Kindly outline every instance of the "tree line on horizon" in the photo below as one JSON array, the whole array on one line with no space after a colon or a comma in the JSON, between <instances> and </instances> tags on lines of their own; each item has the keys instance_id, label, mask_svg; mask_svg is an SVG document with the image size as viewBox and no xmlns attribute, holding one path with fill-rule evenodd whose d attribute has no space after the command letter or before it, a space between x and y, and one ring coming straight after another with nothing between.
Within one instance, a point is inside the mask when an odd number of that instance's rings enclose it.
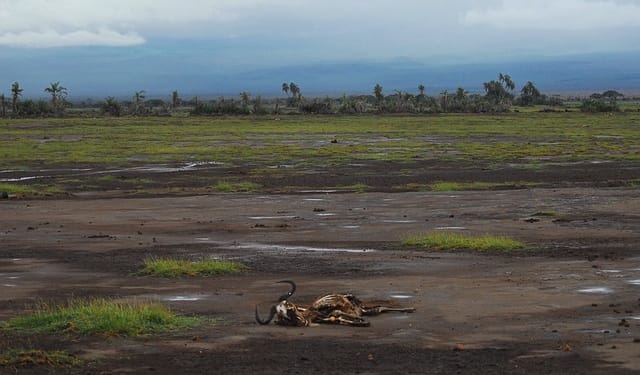
<instances>
[{"instance_id":1,"label":"tree line on horizon","mask_svg":"<svg viewBox=\"0 0 640 375\"><path fill-rule=\"evenodd\" d=\"M107 96L102 103L84 102L76 106L67 100L68 89L57 82L53 82L43 90L50 95L50 101L29 99L21 100L24 90L17 81L12 84L10 90L10 99L0 92L0 117L20 118L25 117L61 117L65 115L68 108L87 108L98 104L101 115L108 116L130 115L135 116L160 115L170 115L176 112L185 112L195 116L291 114L362 114L366 113L389 114L478 113L500 113L509 112L513 105L526 107L540 105L559 107L564 105L564 100L556 96L548 96L541 93L532 81L528 81L517 93L515 84L508 74L499 73L497 79L483 83L484 94L470 94L461 86L454 92L444 91L434 96L427 95L425 84L417 85L417 94L395 90L393 94L385 95L383 87L379 84L374 85L371 94L361 95L345 95L341 97L307 98L303 95L299 86L295 82L283 83L280 89L287 97L281 98L264 99L260 96L253 97L249 92L243 91L238 95L238 99L221 97L215 100L201 100L197 97L187 100L180 98L178 91L173 91L168 102L161 99L147 99L145 90L136 91L130 101L121 101L112 96ZM625 97L622 93L612 90L601 93L595 93L583 99L580 108L583 112L619 112L618 100Z\"/></svg>"}]
</instances>

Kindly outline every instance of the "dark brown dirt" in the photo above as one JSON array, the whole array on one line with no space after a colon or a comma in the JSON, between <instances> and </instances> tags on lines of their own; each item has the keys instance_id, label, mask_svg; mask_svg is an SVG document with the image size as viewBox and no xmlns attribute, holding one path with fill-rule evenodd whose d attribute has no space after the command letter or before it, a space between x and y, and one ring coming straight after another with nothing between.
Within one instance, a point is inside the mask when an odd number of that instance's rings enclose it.
<instances>
[{"instance_id":1,"label":"dark brown dirt","mask_svg":"<svg viewBox=\"0 0 640 375\"><path fill-rule=\"evenodd\" d=\"M378 177L366 169L342 170L343 176L321 182L322 176L261 180L271 191L286 190L289 194L232 194L192 195L201 182L195 182L189 195L130 198L125 189L84 193L68 199L29 200L13 199L0 201L0 321L26 313L38 302L61 303L72 297L96 297L150 299L163 302L179 313L205 315L218 321L192 330L138 338L0 333L0 353L10 348L64 349L86 361L82 368L66 369L0 367L0 373L187 373L398 373L471 374L534 373L557 374L639 373L640 369L640 191L623 182L639 176L637 165L609 163L606 167L584 165L517 174L491 171L445 168L423 180L510 182L522 179L541 182L541 187L445 193L427 192L395 192L382 188L370 193L302 193L285 188L293 185L322 189L328 186L361 182L375 186L390 186L421 181L420 173L406 180ZM294 279L300 286L292 301L307 303L322 292L349 291L364 300L381 300L418 309L412 314L390 314L372 317L369 329L334 326L295 328L256 325L252 316L255 304L264 312L282 291L281 279ZM398 243L406 234L444 230L508 235L526 242L529 249L515 253L428 252L403 247ZM238 260L248 265L251 270L236 276L171 279L134 276L145 258L151 255L198 259L211 257ZM166 183L186 184L190 173L165 174ZM553 210L555 216L540 215Z\"/></svg>"}]
</instances>

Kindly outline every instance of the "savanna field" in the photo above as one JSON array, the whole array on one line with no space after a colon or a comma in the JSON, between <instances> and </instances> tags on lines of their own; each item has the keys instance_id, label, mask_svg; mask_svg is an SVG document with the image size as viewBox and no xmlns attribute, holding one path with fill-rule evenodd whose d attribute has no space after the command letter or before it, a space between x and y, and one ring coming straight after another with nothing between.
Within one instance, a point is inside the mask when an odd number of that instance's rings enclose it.
<instances>
[{"instance_id":1,"label":"savanna field","mask_svg":"<svg viewBox=\"0 0 640 375\"><path fill-rule=\"evenodd\" d=\"M502 115L476 114L327 116L143 117L0 119L0 192L8 193L0 203L0 373L214 373L218 372L307 373L394 373L635 373L640 370L640 257L637 246L640 236L640 112L592 114L577 112L540 112L524 109ZM306 328L256 324L256 307L264 316L287 289L280 280L294 280L299 288L289 301L305 307L324 292L352 293L362 300L417 309L413 312L370 317L371 327L324 325Z\"/></svg>"},{"instance_id":2,"label":"savanna field","mask_svg":"<svg viewBox=\"0 0 640 375\"><path fill-rule=\"evenodd\" d=\"M308 182L312 187L343 188L354 187L360 190L428 190L438 183L454 182L467 184L471 187L490 187L494 184L536 184L536 180L496 181L491 175L459 180L448 182L446 174L436 180L423 176L439 169L479 169L491 171L519 169L525 177L533 172L575 163L627 163L636 163L640 154L638 124L640 116L635 112L612 114L552 113L508 113L500 116L478 115L304 117L156 118L129 118L1 120L0 148L3 188L11 193L45 195L109 189L116 186L141 194L165 192L169 189L185 189L199 192L281 190L303 189ZM198 171L185 181L179 175ZM633 175L626 179L615 184L633 183ZM44 174L46 179L29 179ZM167 178L163 171L179 178Z\"/></svg>"}]
</instances>

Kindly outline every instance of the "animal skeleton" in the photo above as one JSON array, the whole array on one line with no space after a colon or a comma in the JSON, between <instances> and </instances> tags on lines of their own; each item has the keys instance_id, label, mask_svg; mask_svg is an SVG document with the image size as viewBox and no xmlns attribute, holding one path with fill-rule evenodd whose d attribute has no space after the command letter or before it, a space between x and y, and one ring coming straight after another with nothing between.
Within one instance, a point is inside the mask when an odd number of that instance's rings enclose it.
<instances>
[{"instance_id":1,"label":"animal skeleton","mask_svg":"<svg viewBox=\"0 0 640 375\"><path fill-rule=\"evenodd\" d=\"M371 324L362 316L371 316L387 312L413 312L416 308L397 308L377 305L369 307L352 294L326 294L319 297L308 307L299 306L288 301L296 290L296 284L289 280L284 280L277 283L286 283L291 285L290 291L279 297L277 304L271 307L267 320L262 320L259 315L257 305L255 311L255 317L257 322L262 325L269 324L275 318L275 323L280 325L304 327L324 323L363 327L367 327Z\"/></svg>"}]
</instances>

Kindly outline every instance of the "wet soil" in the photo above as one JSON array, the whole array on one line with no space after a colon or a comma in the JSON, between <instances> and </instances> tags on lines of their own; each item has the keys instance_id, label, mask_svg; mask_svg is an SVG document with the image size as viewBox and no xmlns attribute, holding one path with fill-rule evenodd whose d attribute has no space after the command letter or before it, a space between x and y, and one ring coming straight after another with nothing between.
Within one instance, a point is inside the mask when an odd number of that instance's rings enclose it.
<instances>
[{"instance_id":1,"label":"wet soil","mask_svg":"<svg viewBox=\"0 0 640 375\"><path fill-rule=\"evenodd\" d=\"M612 182L638 178L638 166L611 163L606 167L564 167L529 173L543 185L499 190L454 192L394 192L384 189L366 193L329 192L327 180L263 180L264 185L286 193L193 195L131 197L122 190L79 192L66 199L25 200L16 198L0 200L0 321L24 314L40 302L61 303L73 297L95 297L149 299L163 302L180 314L208 316L216 321L193 329L138 338L79 336L69 334L35 335L0 332L0 353L10 348L63 349L86 361L80 369L0 368L0 373L186 373L398 373L469 374L536 373L557 374L640 373L640 190ZM379 301L417 308L413 314L388 314L372 317L369 328L334 326L295 328L256 325L253 314L256 304L264 313L283 291L282 279L296 280L299 289L291 300L303 304L326 292L352 292L364 301ZM432 252L400 246L403 236L430 231L456 231L507 235L527 242L527 250L506 253ZM220 258L241 261L251 269L239 275L193 278L167 279L135 275L145 258L154 255L193 259ZM465 180L477 170L445 168L446 180ZM173 180L185 184L193 170L163 175L169 185ZM344 182L364 182L357 167L344 173ZM495 181L516 181L522 177L506 173L495 176ZM304 185L317 192L292 191L285 186ZM391 178L373 186L405 183Z\"/></svg>"},{"instance_id":2,"label":"wet soil","mask_svg":"<svg viewBox=\"0 0 640 375\"><path fill-rule=\"evenodd\" d=\"M414 161L361 161L349 164L321 165L322 161L313 160L320 164L309 168L308 161L299 165L272 165L268 163L256 163L244 165L234 165L212 162L195 162L178 164L118 165L107 167L100 165L59 165L42 169L35 165L26 170L0 170L0 182L19 183L33 186L36 191L44 186L56 186L72 197L84 197L94 194L113 197L183 195L212 193L212 186L221 181L230 182L251 182L259 186L261 192L282 194L331 189L343 192L353 191L353 186L360 185L365 191L390 192L413 191L440 182L470 183L479 182L498 185L502 189L519 189L529 187L624 187L635 184L640 178L640 168L634 162L588 161L537 164L535 159L528 165L521 160L497 164L493 162L469 161L418 160Z\"/></svg>"}]
</instances>

